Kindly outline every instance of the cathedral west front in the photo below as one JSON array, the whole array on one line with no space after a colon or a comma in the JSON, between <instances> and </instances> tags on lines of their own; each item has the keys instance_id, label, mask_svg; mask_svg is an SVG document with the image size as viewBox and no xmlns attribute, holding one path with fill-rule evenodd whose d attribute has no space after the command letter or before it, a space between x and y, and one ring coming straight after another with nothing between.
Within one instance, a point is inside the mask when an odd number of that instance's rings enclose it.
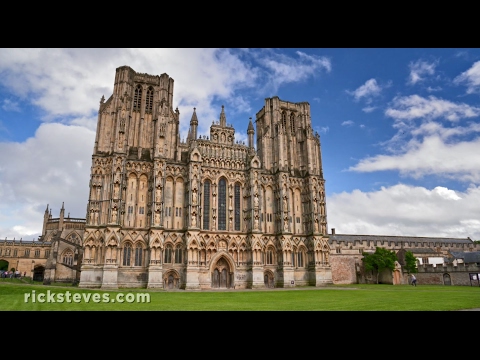
<instances>
[{"instance_id":1,"label":"cathedral west front","mask_svg":"<svg viewBox=\"0 0 480 360\"><path fill-rule=\"evenodd\" d=\"M92 161L79 287L90 288L142 287L172 289L260 288L306 286L319 286L332 283L325 199L325 182L322 169L320 136L312 131L310 106L307 102L293 103L275 97L266 99L263 108L247 123L248 143L235 140L235 129L228 123L225 107L219 108L219 118L212 122L209 135L198 135L198 120L195 108L191 114L187 139L180 141L180 114L178 108L174 109L174 80L164 73L160 76L138 73L126 65L116 69L113 94L107 99L101 98Z\"/></svg>"}]
</instances>

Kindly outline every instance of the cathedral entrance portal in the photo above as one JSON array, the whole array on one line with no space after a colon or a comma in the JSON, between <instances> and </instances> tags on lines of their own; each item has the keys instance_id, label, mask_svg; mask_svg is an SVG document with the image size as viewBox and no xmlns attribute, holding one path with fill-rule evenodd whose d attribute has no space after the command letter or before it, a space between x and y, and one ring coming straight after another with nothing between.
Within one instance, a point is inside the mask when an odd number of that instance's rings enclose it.
<instances>
[{"instance_id":1,"label":"cathedral entrance portal","mask_svg":"<svg viewBox=\"0 0 480 360\"><path fill-rule=\"evenodd\" d=\"M274 288L275 286L274 280L274 276L273 276L272 272L268 271L264 273L264 283L266 288Z\"/></svg>"},{"instance_id":2,"label":"cathedral entrance portal","mask_svg":"<svg viewBox=\"0 0 480 360\"><path fill-rule=\"evenodd\" d=\"M174 270L167 272L164 276L164 289L178 289L180 284L179 277L179 276Z\"/></svg>"},{"instance_id":3,"label":"cathedral entrance portal","mask_svg":"<svg viewBox=\"0 0 480 360\"><path fill-rule=\"evenodd\" d=\"M233 272L229 265L227 261L222 257L217 262L213 268L212 275L211 288L233 288L234 286Z\"/></svg>"}]
</instances>

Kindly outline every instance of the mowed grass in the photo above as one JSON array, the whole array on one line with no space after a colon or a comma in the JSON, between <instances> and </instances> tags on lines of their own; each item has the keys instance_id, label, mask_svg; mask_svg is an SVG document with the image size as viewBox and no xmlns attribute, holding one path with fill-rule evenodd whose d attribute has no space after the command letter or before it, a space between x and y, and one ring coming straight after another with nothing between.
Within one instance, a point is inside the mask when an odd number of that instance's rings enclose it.
<instances>
[{"instance_id":1,"label":"mowed grass","mask_svg":"<svg viewBox=\"0 0 480 360\"><path fill-rule=\"evenodd\" d=\"M291 289L253 290L201 291L185 291L181 290L169 291L157 289L121 289L113 291L104 291L93 289L81 289L74 287L50 286L19 283L1 279L0 284L0 310L7 311L442 311L480 308L480 286L451 286L429 285L413 287L409 285L364 284L344 285L330 285L318 288L310 287ZM148 294L151 302L141 302L142 294ZM116 301L118 293L124 300L123 304ZM44 294L44 302L40 302L38 296ZM59 294L63 294L63 302L60 298ZM36 301L32 302L34 294Z\"/></svg>"}]
</instances>

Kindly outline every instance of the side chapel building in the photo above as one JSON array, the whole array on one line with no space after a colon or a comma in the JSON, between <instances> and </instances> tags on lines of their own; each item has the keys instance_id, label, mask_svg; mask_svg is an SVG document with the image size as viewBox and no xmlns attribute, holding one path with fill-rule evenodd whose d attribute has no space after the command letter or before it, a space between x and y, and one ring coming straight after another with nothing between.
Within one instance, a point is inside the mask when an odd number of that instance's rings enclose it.
<instances>
[{"instance_id":1,"label":"side chapel building","mask_svg":"<svg viewBox=\"0 0 480 360\"><path fill-rule=\"evenodd\" d=\"M136 72L126 65L116 69L113 94L106 100L102 97L92 158L90 189L83 243L83 257L79 287L89 288L148 287L195 289L230 288L286 287L304 285L317 286L332 282L327 231L325 192L319 135L312 130L310 108L308 102L292 103L275 97L265 99L265 105L256 115L256 150L254 145L255 130L251 117L247 127L248 144L235 140L235 129L228 123L223 105L218 120L211 123L209 136L197 136L198 121L195 108L191 117L188 136L185 142L181 142L179 133L180 113L173 106L174 80L166 74L155 76Z\"/></svg>"}]
</instances>

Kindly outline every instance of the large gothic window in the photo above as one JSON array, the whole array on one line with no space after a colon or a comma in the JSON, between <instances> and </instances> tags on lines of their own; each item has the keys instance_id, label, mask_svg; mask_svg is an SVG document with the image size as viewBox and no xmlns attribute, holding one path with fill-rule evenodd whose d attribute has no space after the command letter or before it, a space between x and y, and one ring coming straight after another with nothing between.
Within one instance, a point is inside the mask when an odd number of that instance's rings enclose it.
<instances>
[{"instance_id":1,"label":"large gothic window","mask_svg":"<svg viewBox=\"0 0 480 360\"><path fill-rule=\"evenodd\" d=\"M126 243L124 247L123 261L123 265L126 266L130 266L131 260L132 247L130 243Z\"/></svg>"},{"instance_id":2,"label":"large gothic window","mask_svg":"<svg viewBox=\"0 0 480 360\"><path fill-rule=\"evenodd\" d=\"M218 201L219 208L218 215L218 230L226 230L226 181L223 177L219 182Z\"/></svg>"},{"instance_id":3,"label":"large gothic window","mask_svg":"<svg viewBox=\"0 0 480 360\"><path fill-rule=\"evenodd\" d=\"M235 185L234 194L235 202L234 206L234 210L235 214L234 213L235 225L235 230L238 231L240 230L240 186L237 182Z\"/></svg>"},{"instance_id":4,"label":"large gothic window","mask_svg":"<svg viewBox=\"0 0 480 360\"><path fill-rule=\"evenodd\" d=\"M287 123L286 114L284 110L281 115L282 119L282 127L285 129L287 129Z\"/></svg>"},{"instance_id":5,"label":"large gothic window","mask_svg":"<svg viewBox=\"0 0 480 360\"><path fill-rule=\"evenodd\" d=\"M172 261L172 247L171 245L167 245L166 249L165 247L164 259L164 263L171 263Z\"/></svg>"},{"instance_id":6,"label":"large gothic window","mask_svg":"<svg viewBox=\"0 0 480 360\"><path fill-rule=\"evenodd\" d=\"M210 191L211 185L210 180L206 180L203 189L204 189L203 193L204 197L203 206L203 229L207 230L209 229L210 211Z\"/></svg>"},{"instance_id":7,"label":"large gothic window","mask_svg":"<svg viewBox=\"0 0 480 360\"><path fill-rule=\"evenodd\" d=\"M73 253L69 250L68 250L64 253L63 258L63 263L67 265L72 266L73 264Z\"/></svg>"},{"instance_id":8,"label":"large gothic window","mask_svg":"<svg viewBox=\"0 0 480 360\"><path fill-rule=\"evenodd\" d=\"M140 111L141 106L142 94L142 90L141 85L138 85L135 90L134 96L133 109L135 111Z\"/></svg>"},{"instance_id":9,"label":"large gothic window","mask_svg":"<svg viewBox=\"0 0 480 360\"><path fill-rule=\"evenodd\" d=\"M175 263L182 263L182 249L178 247L175 250Z\"/></svg>"},{"instance_id":10,"label":"large gothic window","mask_svg":"<svg viewBox=\"0 0 480 360\"><path fill-rule=\"evenodd\" d=\"M153 97L154 91L153 87L149 87L146 94L146 104L145 111L148 113L152 113L153 105Z\"/></svg>"},{"instance_id":11,"label":"large gothic window","mask_svg":"<svg viewBox=\"0 0 480 360\"><path fill-rule=\"evenodd\" d=\"M137 244L135 250L135 266L142 266L142 248L140 244Z\"/></svg>"}]
</instances>

